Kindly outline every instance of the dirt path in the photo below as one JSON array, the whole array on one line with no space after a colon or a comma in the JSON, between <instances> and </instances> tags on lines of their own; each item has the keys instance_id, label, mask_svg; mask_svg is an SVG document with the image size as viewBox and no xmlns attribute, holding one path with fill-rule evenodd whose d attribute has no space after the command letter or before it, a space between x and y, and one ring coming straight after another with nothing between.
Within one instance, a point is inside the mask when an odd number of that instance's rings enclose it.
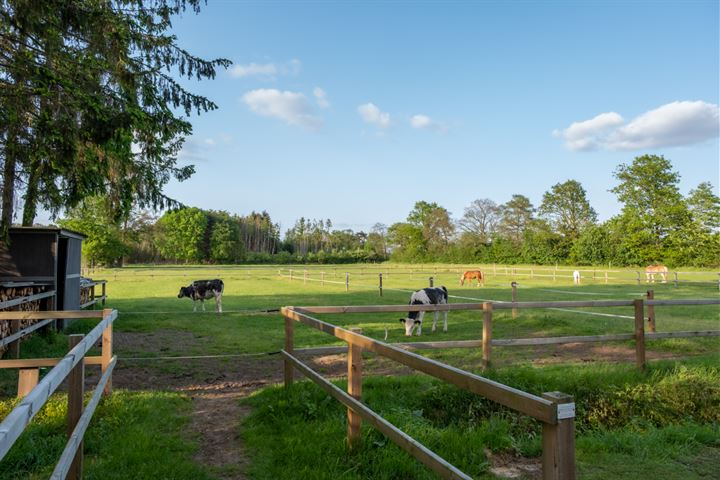
<instances>
[{"instance_id":1,"label":"dirt path","mask_svg":"<svg viewBox=\"0 0 720 480\"><path fill-rule=\"evenodd\" d=\"M145 354L150 353L160 356L164 354L164 347L171 341L173 345L193 343L193 339L180 332L165 331L152 334L116 332L116 350L120 359L113 376L115 387L132 390L159 390L183 392L191 398L193 407L188 435L198 440L199 448L194 460L209 467L216 476L225 480L245 480L245 469L249 464L240 433L240 423L251 411L239 401L259 389L282 382L283 363L279 354L256 357L206 358L179 360L126 360L140 348ZM545 364L551 363L608 362L633 362L634 349L618 345L568 344L560 346L530 349L520 356L522 360ZM493 465L493 473L502 478L535 478L539 475L537 459L531 460L489 455L489 459ZM347 357L343 354L303 358L311 367L328 378L345 377ZM383 358L374 357L366 363L366 373L377 375L401 375L413 372L409 369ZM648 352L648 359L669 358L669 353ZM88 382L98 381L88 377Z\"/></svg>"}]
</instances>

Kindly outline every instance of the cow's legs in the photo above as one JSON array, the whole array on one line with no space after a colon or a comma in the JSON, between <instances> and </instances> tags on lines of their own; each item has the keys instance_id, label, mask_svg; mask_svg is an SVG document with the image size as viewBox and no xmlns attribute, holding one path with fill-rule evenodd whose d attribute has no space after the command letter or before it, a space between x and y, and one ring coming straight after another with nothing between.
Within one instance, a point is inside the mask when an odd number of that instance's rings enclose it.
<instances>
[{"instance_id":1,"label":"cow's legs","mask_svg":"<svg viewBox=\"0 0 720 480\"><path fill-rule=\"evenodd\" d=\"M203 313L204 312L206 311L204 303L204 299L200 299L201 304L202 308Z\"/></svg>"},{"instance_id":2,"label":"cow's legs","mask_svg":"<svg viewBox=\"0 0 720 480\"><path fill-rule=\"evenodd\" d=\"M448 312L444 310L443 315L443 332L447 332L447 316Z\"/></svg>"},{"instance_id":3,"label":"cow's legs","mask_svg":"<svg viewBox=\"0 0 720 480\"><path fill-rule=\"evenodd\" d=\"M418 317L418 322L416 323L417 329L417 336L420 336L421 334L422 323L425 312L420 311Z\"/></svg>"},{"instance_id":4,"label":"cow's legs","mask_svg":"<svg viewBox=\"0 0 720 480\"><path fill-rule=\"evenodd\" d=\"M197 304L197 303L194 299L193 301L193 312L196 312Z\"/></svg>"},{"instance_id":5,"label":"cow's legs","mask_svg":"<svg viewBox=\"0 0 720 480\"><path fill-rule=\"evenodd\" d=\"M220 295L216 295L216 310L218 313L222 313L222 298L221 293Z\"/></svg>"},{"instance_id":6,"label":"cow's legs","mask_svg":"<svg viewBox=\"0 0 720 480\"><path fill-rule=\"evenodd\" d=\"M433 334L436 330L438 320L438 316L439 312L438 311L434 311L434 319L432 329Z\"/></svg>"}]
</instances>

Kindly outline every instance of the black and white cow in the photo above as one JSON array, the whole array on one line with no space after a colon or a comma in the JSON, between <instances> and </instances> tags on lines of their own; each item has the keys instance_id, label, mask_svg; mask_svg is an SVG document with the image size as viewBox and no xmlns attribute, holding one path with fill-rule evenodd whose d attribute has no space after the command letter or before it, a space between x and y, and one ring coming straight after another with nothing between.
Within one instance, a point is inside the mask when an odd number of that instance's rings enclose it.
<instances>
[{"instance_id":1,"label":"black and white cow","mask_svg":"<svg viewBox=\"0 0 720 480\"><path fill-rule=\"evenodd\" d=\"M218 279L214 279L212 280L197 280L192 282L192 284L186 287L180 287L178 298L188 297L193 300L193 311L195 313L198 299L201 303L203 313L205 311L204 300L215 298L216 304L216 313L222 313L222 296L224 289L224 284L222 280Z\"/></svg>"},{"instance_id":2,"label":"black and white cow","mask_svg":"<svg viewBox=\"0 0 720 480\"><path fill-rule=\"evenodd\" d=\"M448 303L448 293L446 287L442 287L426 288L412 293L409 305L439 305ZM407 318L400 319L400 323L405 323L405 336L412 336L413 331L417 326L417 335L420 336L421 332L422 323L425 312L421 311L419 312L409 312ZM447 333L447 311L443 311L443 331ZM438 319L438 311L435 311L432 332L436 330Z\"/></svg>"}]
</instances>

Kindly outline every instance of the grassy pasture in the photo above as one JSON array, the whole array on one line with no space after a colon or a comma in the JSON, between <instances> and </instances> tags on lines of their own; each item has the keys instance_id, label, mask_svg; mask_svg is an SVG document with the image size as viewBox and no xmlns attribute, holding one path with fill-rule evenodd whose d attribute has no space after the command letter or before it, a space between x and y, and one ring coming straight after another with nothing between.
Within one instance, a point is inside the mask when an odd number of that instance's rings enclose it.
<instances>
[{"instance_id":1,"label":"grassy pasture","mask_svg":"<svg viewBox=\"0 0 720 480\"><path fill-rule=\"evenodd\" d=\"M606 285L604 276L583 272L583 285L572 285L571 271L551 277L527 276L489 276L485 287L459 286L459 267L446 265L341 266L294 267L294 281L279 276L289 267L229 267L207 266L133 267L93 272L93 278L108 278L108 306L119 310L115 331L132 339L116 345L120 368L131 369L139 362L122 358L199 355L263 355L281 349L283 342L283 321L279 314L261 312L287 305L347 305L406 304L410 291L427 286L429 276L449 289L451 303L511 300L510 280L519 282L519 301L629 299L643 297L649 285L638 285L632 268L616 274ZM300 400L289 399L281 390L269 389L248 400L261 415L252 417L243 429L252 457L251 478L430 478L424 468L399 453L375 432L365 431L371 456L358 455L347 464L331 455L341 455L344 427L341 408L312 385L301 385ZM129 464L134 478L212 478L217 472L186 460L197 448L197 440L185 432L190 413L185 392L119 392L99 414L97 426L88 431L88 459L86 463L88 478L107 478L107 465ZM588 429L578 438L579 460L586 478L609 478L591 465L608 465L613 478L635 478L634 471L652 471L664 478L700 478L719 457L720 437L716 424L688 422L648 425L641 417L639 427L619 430ZM421 413L423 399L441 387L423 377L368 379L368 404L442 453L453 452L452 446L476 441L501 454L508 451L531 457L537 455L538 435L524 420L494 412L489 424L448 425L429 420ZM617 364L592 362L597 351L568 352L564 346L494 347L497 378L535 393L573 387L542 377L559 378L565 370L552 362L571 362L575 371L584 371L598 383L607 382L620 387L642 383L644 377L634 373L632 360ZM589 312L632 317L630 307L576 310L521 310L517 320L506 310L494 312L494 338L632 333L633 319L585 314ZM59 440L62 436L60 399L36 421L24 440L0 466L2 478L30 478L46 476L58 454L28 456L20 451L47 435L51 426ZM685 363L718 383L717 364L720 338L648 341L648 351L664 357L696 357L682 362L654 360L651 368L668 373ZM656 307L658 331L720 330L720 311L716 306ZM396 314L321 315L325 321L348 327L361 327L366 335L383 340L387 329L389 343L407 341ZM213 314L214 302L206 303L207 313L193 313L190 300L177 298L178 288L194 279L221 277L226 283L222 316ZM449 312L449 332L429 333L432 314L426 315L423 336L412 341L481 339L481 312ZM718 298L717 272L699 272L687 277L708 283L652 284L656 298ZM22 357L60 356L67 350L65 334L36 336L22 344ZM422 354L478 372L480 349L425 350ZM281 465L275 455L295 455L308 458L308 475L272 477L270 464ZM132 448L108 449L116 437L141 446L157 435L167 439L167 449L147 459ZM298 324L295 336L295 348L341 344L327 335ZM193 373L193 362L153 362L143 364L156 376ZM127 407L136 409L132 417L137 429L113 431L104 420ZM15 387L16 371L0 371L1 412L8 410ZM279 433L261 405L278 409L293 425L281 442L271 442ZM306 445L327 445L330 470L317 469L312 452L301 450ZM480 447L468 460L470 470L484 476L489 462ZM156 418L138 412L155 402L165 405ZM88 332L95 322L78 320L69 331ZM383 270L384 297L378 295L378 271ZM315 417L327 409L336 413L316 424ZM149 350L141 339L153 338L160 344ZM186 477L172 473L187 461ZM618 348L630 349L633 342L614 342ZM345 292L345 272L350 272L350 290ZM368 461L378 468L363 470L360 465ZM697 471L682 466L697 461ZM288 402L300 409L283 411ZM640 454L642 462L628 460Z\"/></svg>"}]
</instances>

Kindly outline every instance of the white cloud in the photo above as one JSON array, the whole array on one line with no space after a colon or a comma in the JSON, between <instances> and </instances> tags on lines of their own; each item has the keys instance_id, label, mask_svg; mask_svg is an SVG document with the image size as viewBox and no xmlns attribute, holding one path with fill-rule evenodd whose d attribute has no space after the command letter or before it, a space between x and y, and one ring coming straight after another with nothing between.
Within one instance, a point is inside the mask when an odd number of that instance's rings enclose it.
<instances>
[{"instance_id":1,"label":"white cloud","mask_svg":"<svg viewBox=\"0 0 720 480\"><path fill-rule=\"evenodd\" d=\"M316 99L317 103L320 108L326 108L330 107L330 103L328 99L327 100L327 95L325 91L320 87L316 87L313 91L313 93Z\"/></svg>"},{"instance_id":2,"label":"white cloud","mask_svg":"<svg viewBox=\"0 0 720 480\"><path fill-rule=\"evenodd\" d=\"M615 112L603 113L589 120L571 124L567 129L554 131L553 135L565 139L568 150L583 151L600 149L617 150L635 150L674 146L690 145L718 137L720 125L720 111L717 105L699 101L677 101L666 104L642 114L626 124L623 118Z\"/></svg>"},{"instance_id":3,"label":"white cloud","mask_svg":"<svg viewBox=\"0 0 720 480\"><path fill-rule=\"evenodd\" d=\"M301 61L294 59L284 64L268 63L264 63L260 64L252 62L248 64L237 64L232 66L229 71L230 75L236 78L253 77L263 77L267 79L274 79L280 75L299 75L301 68Z\"/></svg>"},{"instance_id":4,"label":"white cloud","mask_svg":"<svg viewBox=\"0 0 720 480\"><path fill-rule=\"evenodd\" d=\"M387 128L391 125L390 114L382 111L375 105L372 103L369 103L358 106L357 110L362 119L367 123L374 124L381 128Z\"/></svg>"},{"instance_id":5,"label":"white cloud","mask_svg":"<svg viewBox=\"0 0 720 480\"><path fill-rule=\"evenodd\" d=\"M440 133L444 133L448 130L446 126L432 120L429 116L421 114L416 114L411 117L410 122L411 126L416 129L422 129L435 131Z\"/></svg>"},{"instance_id":6,"label":"white cloud","mask_svg":"<svg viewBox=\"0 0 720 480\"><path fill-rule=\"evenodd\" d=\"M275 89L258 89L247 92L243 95L242 100L254 112L263 116L277 118L284 121L289 124L302 126L310 128L318 128L322 126L322 119L314 115L314 108L303 93L287 91L282 91Z\"/></svg>"}]
</instances>

